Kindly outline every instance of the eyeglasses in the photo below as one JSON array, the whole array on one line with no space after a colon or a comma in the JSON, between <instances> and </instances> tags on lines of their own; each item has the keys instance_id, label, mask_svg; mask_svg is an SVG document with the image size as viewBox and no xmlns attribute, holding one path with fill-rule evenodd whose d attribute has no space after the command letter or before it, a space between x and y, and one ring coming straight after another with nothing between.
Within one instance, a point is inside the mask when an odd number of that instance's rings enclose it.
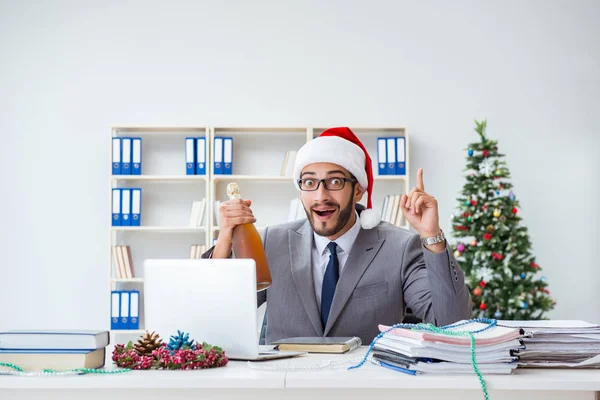
<instances>
[{"instance_id":1,"label":"eyeglasses","mask_svg":"<svg viewBox=\"0 0 600 400\"><path fill-rule=\"evenodd\" d=\"M298 179L298 184L299 188L303 191L316 191L319 187L322 182L325 188L330 191L338 191L343 189L346 182L357 182L356 179L351 178L331 177L333 178L319 179L310 178L302 179Z\"/></svg>"}]
</instances>

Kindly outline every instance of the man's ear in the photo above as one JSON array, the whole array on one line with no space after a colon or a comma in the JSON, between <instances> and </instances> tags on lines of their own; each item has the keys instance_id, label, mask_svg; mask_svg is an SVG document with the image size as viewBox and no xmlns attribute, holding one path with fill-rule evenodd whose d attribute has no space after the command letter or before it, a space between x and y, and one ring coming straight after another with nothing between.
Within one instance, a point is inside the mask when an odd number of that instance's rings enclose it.
<instances>
[{"instance_id":1,"label":"man's ear","mask_svg":"<svg viewBox=\"0 0 600 400\"><path fill-rule=\"evenodd\" d=\"M361 200L364 194L364 192L359 184L355 184L354 187L354 202L357 203Z\"/></svg>"}]
</instances>

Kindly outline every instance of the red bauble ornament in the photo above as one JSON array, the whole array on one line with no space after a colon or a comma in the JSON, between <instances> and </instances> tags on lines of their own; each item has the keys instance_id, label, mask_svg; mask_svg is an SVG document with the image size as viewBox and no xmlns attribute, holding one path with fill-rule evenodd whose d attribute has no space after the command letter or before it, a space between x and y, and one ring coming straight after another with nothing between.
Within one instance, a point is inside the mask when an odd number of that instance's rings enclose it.
<instances>
[{"instance_id":1,"label":"red bauble ornament","mask_svg":"<svg viewBox=\"0 0 600 400\"><path fill-rule=\"evenodd\" d=\"M503 255L495 252L492 252L492 258L494 258L496 260L501 260L503 259Z\"/></svg>"},{"instance_id":2,"label":"red bauble ornament","mask_svg":"<svg viewBox=\"0 0 600 400\"><path fill-rule=\"evenodd\" d=\"M486 288L484 287L488 284L486 282L482 280L481 282L480 280L480 285L482 288Z\"/></svg>"},{"instance_id":3,"label":"red bauble ornament","mask_svg":"<svg viewBox=\"0 0 600 400\"><path fill-rule=\"evenodd\" d=\"M482 292L482 290L478 287L477 287L473 290L473 294L476 296L481 296Z\"/></svg>"},{"instance_id":4,"label":"red bauble ornament","mask_svg":"<svg viewBox=\"0 0 600 400\"><path fill-rule=\"evenodd\" d=\"M487 209L487 205L483 205L482 207L482 211L483 209L484 211Z\"/></svg>"},{"instance_id":5,"label":"red bauble ornament","mask_svg":"<svg viewBox=\"0 0 600 400\"><path fill-rule=\"evenodd\" d=\"M483 150L483 151L482 153L484 157L488 157L489 155L489 154L488 150Z\"/></svg>"},{"instance_id":6,"label":"red bauble ornament","mask_svg":"<svg viewBox=\"0 0 600 400\"><path fill-rule=\"evenodd\" d=\"M532 268L537 269L539 268L539 265L534 262L533 261L530 265Z\"/></svg>"},{"instance_id":7,"label":"red bauble ornament","mask_svg":"<svg viewBox=\"0 0 600 400\"><path fill-rule=\"evenodd\" d=\"M485 233L487 234L484 234L483 238L486 240L491 240L492 236L490 233Z\"/></svg>"},{"instance_id":8,"label":"red bauble ornament","mask_svg":"<svg viewBox=\"0 0 600 400\"><path fill-rule=\"evenodd\" d=\"M471 199L470 204L474 206L475 205L477 204L477 200L472 200Z\"/></svg>"},{"instance_id":9,"label":"red bauble ornament","mask_svg":"<svg viewBox=\"0 0 600 400\"><path fill-rule=\"evenodd\" d=\"M485 310L487 307L488 306L484 303L481 303L479 307L481 310Z\"/></svg>"},{"instance_id":10,"label":"red bauble ornament","mask_svg":"<svg viewBox=\"0 0 600 400\"><path fill-rule=\"evenodd\" d=\"M516 207L512 209L512 213L515 214L519 211L518 210Z\"/></svg>"},{"instance_id":11,"label":"red bauble ornament","mask_svg":"<svg viewBox=\"0 0 600 400\"><path fill-rule=\"evenodd\" d=\"M470 216L470 213L466 212L462 214L462 218L463 216L465 218Z\"/></svg>"}]
</instances>

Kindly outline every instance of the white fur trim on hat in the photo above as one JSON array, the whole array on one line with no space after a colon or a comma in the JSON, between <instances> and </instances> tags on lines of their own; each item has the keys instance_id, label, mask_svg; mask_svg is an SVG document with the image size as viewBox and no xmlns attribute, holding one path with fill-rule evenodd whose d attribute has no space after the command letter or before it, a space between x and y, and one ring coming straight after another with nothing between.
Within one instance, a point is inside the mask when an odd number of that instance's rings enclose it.
<instances>
[{"instance_id":1,"label":"white fur trim on hat","mask_svg":"<svg viewBox=\"0 0 600 400\"><path fill-rule=\"evenodd\" d=\"M298 182L303 169L308 165L315 163L331 163L336 164L348 170L351 174L355 176L364 192L368 187L368 181L365 169L365 154L361 148L348 140L334 136L324 136L315 138L304 145L298 152L295 160L294 173L294 184L299 190Z\"/></svg>"},{"instance_id":2,"label":"white fur trim on hat","mask_svg":"<svg viewBox=\"0 0 600 400\"><path fill-rule=\"evenodd\" d=\"M360 222L363 229L372 229L380 223L381 219L381 215L376 210L372 209L364 209L360 214Z\"/></svg>"}]
</instances>

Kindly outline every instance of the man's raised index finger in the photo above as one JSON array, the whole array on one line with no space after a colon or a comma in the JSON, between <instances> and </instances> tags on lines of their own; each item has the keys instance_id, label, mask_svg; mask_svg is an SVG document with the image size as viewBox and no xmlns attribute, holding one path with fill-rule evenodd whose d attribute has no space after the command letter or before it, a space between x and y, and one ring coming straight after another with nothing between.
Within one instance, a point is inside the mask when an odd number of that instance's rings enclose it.
<instances>
[{"instance_id":1,"label":"man's raised index finger","mask_svg":"<svg viewBox=\"0 0 600 400\"><path fill-rule=\"evenodd\" d=\"M419 189L424 191L423 174L423 169L421 168L418 169L417 176L416 187Z\"/></svg>"}]
</instances>

